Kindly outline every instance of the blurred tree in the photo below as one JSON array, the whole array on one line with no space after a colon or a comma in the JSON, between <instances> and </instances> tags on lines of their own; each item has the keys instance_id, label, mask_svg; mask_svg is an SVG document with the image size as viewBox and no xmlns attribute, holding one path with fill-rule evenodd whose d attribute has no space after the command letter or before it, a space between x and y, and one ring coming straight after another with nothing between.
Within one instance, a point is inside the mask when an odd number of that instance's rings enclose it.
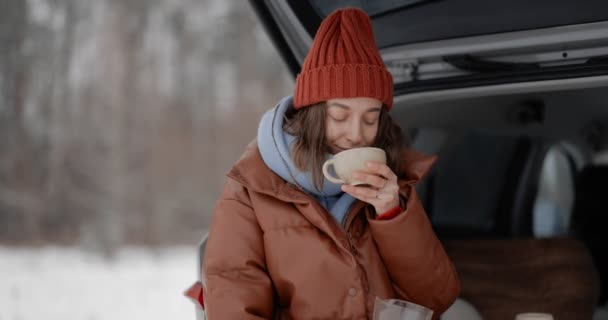
<instances>
[{"instance_id":1,"label":"blurred tree","mask_svg":"<svg viewBox=\"0 0 608 320\"><path fill-rule=\"evenodd\" d=\"M221 190L225 173L255 135L259 117L281 97L291 92L293 83L260 27L250 7L245 1L205 0L40 0L15 1L0 0L0 208L0 243L79 243L90 249L111 254L119 246L125 244L165 245L179 243L195 244L207 227L214 204Z\"/></svg>"}]
</instances>

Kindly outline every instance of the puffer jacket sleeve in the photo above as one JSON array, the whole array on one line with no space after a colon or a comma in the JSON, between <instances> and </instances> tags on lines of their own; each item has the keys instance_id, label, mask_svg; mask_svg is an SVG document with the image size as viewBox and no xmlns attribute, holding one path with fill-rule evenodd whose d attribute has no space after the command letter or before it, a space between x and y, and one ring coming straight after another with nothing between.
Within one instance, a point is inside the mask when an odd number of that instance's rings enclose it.
<instances>
[{"instance_id":1,"label":"puffer jacket sleeve","mask_svg":"<svg viewBox=\"0 0 608 320\"><path fill-rule=\"evenodd\" d=\"M433 230L414 186L430 169L434 162L434 157L427 160L418 161L410 181L400 183L401 191L403 198L402 204L403 212L389 220L376 220L373 209L367 212L369 224L380 255L393 282L399 298L425 306L434 311L433 319L437 319L455 300L459 295L461 286L458 275L451 261Z\"/></svg>"},{"instance_id":2,"label":"puffer jacket sleeve","mask_svg":"<svg viewBox=\"0 0 608 320\"><path fill-rule=\"evenodd\" d=\"M273 309L273 288L266 269L262 232L252 209L247 190L235 181L229 179L222 195L216 206L212 223L210 228L203 266L203 283L206 313L209 320L238 319L271 319Z\"/></svg>"}]
</instances>

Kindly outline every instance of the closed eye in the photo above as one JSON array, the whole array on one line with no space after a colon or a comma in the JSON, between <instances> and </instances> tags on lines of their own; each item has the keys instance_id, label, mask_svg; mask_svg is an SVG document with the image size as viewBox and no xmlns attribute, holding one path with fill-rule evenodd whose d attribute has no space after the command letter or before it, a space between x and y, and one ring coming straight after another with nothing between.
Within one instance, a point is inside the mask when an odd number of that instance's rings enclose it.
<instances>
[{"instance_id":1,"label":"closed eye","mask_svg":"<svg viewBox=\"0 0 608 320\"><path fill-rule=\"evenodd\" d=\"M378 117L376 116L372 117L363 117L363 122L368 125L373 125L377 123L378 119Z\"/></svg>"}]
</instances>

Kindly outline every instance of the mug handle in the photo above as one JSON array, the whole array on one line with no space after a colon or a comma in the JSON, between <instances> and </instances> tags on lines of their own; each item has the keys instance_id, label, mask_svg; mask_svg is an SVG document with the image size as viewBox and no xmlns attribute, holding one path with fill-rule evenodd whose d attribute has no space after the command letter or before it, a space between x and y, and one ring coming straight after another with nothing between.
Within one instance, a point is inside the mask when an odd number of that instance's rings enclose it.
<instances>
[{"instance_id":1,"label":"mug handle","mask_svg":"<svg viewBox=\"0 0 608 320\"><path fill-rule=\"evenodd\" d=\"M341 184L347 183L343 180L338 178L331 175L328 169L330 168L328 167L334 164L334 159L328 159L323 165L322 169L324 176L330 181L334 183Z\"/></svg>"}]
</instances>

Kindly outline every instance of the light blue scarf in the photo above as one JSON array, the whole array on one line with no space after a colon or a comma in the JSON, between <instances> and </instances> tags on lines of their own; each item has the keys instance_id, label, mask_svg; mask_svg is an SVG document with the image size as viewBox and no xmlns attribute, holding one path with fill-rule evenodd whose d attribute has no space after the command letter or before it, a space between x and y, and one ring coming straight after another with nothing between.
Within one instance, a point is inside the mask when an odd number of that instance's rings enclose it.
<instances>
[{"instance_id":1,"label":"light blue scarf","mask_svg":"<svg viewBox=\"0 0 608 320\"><path fill-rule=\"evenodd\" d=\"M323 187L320 191L314 186L311 171L301 171L295 165L292 159L290 149L296 138L283 130L284 116L287 110L292 107L292 97L289 96L282 99L276 107L268 111L263 115L259 125L257 140L259 149L264 162L272 171L288 182L300 187L315 198L336 220L339 224L343 225L345 216L349 209L356 199L349 195L341 191L340 185L323 179ZM333 156L328 153L328 157Z\"/></svg>"}]
</instances>

